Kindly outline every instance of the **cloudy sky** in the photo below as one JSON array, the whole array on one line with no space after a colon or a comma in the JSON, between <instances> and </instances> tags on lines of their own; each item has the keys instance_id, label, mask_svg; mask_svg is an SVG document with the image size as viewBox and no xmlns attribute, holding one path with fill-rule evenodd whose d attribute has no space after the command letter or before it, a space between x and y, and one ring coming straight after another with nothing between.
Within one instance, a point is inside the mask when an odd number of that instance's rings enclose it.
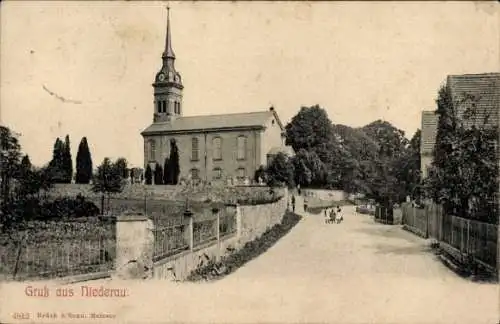
<instances>
[{"instance_id":1,"label":"cloudy sky","mask_svg":"<svg viewBox=\"0 0 500 324\"><path fill-rule=\"evenodd\" d=\"M499 6L494 3L408 2L329 2L315 3L293 2L170 2L173 45L177 58L176 66L182 75L184 84L184 115L266 110L272 104L286 123L303 106L318 104L325 108L334 123L361 126L377 119L385 119L406 132L409 138L419 128L421 111L434 109L437 90L448 74L478 73L499 71ZM161 64L161 55L164 46L166 17L165 2L49 2L8 1L1 3L0 122L21 134L21 144L36 165L48 163L56 136L71 135L73 157L82 136L87 136L95 163L106 157L125 156L134 166L143 164L141 131L151 123L153 112L152 81Z\"/></svg>"}]
</instances>

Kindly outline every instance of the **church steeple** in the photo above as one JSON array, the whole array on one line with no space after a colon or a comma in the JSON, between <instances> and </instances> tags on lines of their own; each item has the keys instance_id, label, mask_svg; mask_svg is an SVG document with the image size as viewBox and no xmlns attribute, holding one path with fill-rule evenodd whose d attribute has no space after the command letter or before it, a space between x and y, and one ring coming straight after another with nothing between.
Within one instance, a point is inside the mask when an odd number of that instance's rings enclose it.
<instances>
[{"instance_id":1,"label":"church steeple","mask_svg":"<svg viewBox=\"0 0 500 324\"><path fill-rule=\"evenodd\" d=\"M165 59L169 58L171 59L175 59L175 55L173 51L171 42L170 21L170 13L169 15L170 9L171 8L167 7L167 29L166 34L165 49L163 53L162 58Z\"/></svg>"},{"instance_id":2,"label":"church steeple","mask_svg":"<svg viewBox=\"0 0 500 324\"><path fill-rule=\"evenodd\" d=\"M175 120L175 118L182 115L182 93L183 87L180 73L176 71L174 63L175 61L175 55L172 48L170 17L170 8L167 6L167 20L165 46L162 56L162 66L160 70L156 75L153 85L154 89L155 108L154 117L154 122L171 121Z\"/></svg>"}]
</instances>

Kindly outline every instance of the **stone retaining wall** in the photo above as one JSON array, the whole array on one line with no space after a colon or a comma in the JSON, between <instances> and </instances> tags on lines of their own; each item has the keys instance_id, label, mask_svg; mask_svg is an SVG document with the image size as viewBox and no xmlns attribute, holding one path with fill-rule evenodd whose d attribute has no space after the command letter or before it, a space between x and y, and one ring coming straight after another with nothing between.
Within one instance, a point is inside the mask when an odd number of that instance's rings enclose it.
<instances>
[{"instance_id":1,"label":"stone retaining wall","mask_svg":"<svg viewBox=\"0 0 500 324\"><path fill-rule=\"evenodd\" d=\"M191 239L190 249L155 262L152 266L152 274L148 275L149 266L147 261L141 258L145 255L153 255L148 251L138 251L134 250L132 254L129 246L117 246L117 258L120 262L117 267L119 277L132 277L136 274L141 278L149 278L175 280L183 280L204 261L219 258L227 254L232 250L238 250L246 244L260 236L268 229L281 222L288 205L288 193L285 189L283 198L273 203L249 206L236 206L236 222L237 228L236 233L221 238L217 241L194 247ZM137 242L151 242L145 238L138 238L137 235L144 235L147 224L144 218L138 218L135 226L132 222L130 216L126 216L127 226L117 226L117 229L126 229L127 233L116 234L122 239L117 243L132 241L125 238L129 236ZM124 266L130 264L127 260L132 261L141 259L133 265L147 268L134 271ZM144 249L153 249L153 244L138 244ZM189 226L193 226L192 219Z\"/></svg>"}]
</instances>

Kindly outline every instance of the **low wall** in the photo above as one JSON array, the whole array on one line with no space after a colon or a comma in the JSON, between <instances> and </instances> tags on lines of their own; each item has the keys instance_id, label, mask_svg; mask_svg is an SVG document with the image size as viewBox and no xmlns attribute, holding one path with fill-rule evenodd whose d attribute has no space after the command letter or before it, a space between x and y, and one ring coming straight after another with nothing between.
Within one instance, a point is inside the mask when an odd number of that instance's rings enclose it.
<instances>
[{"instance_id":1,"label":"low wall","mask_svg":"<svg viewBox=\"0 0 500 324\"><path fill-rule=\"evenodd\" d=\"M153 278L156 279L181 280L185 280L193 270L194 271L204 260L206 263L207 259L214 259L229 253L228 249L236 248L238 240L237 233L227 238L221 239L220 244L211 244L207 246L202 246L192 251L186 251L161 260L154 263L153 268Z\"/></svg>"},{"instance_id":2,"label":"low wall","mask_svg":"<svg viewBox=\"0 0 500 324\"><path fill-rule=\"evenodd\" d=\"M303 189L302 191L305 197L318 198L316 199L324 200L337 201L344 200L348 199L349 195L343 191L339 190L335 190L315 189Z\"/></svg>"},{"instance_id":3,"label":"low wall","mask_svg":"<svg viewBox=\"0 0 500 324\"><path fill-rule=\"evenodd\" d=\"M113 194L112 198L142 200L146 197L153 200L184 200L188 195L192 201L203 201L207 199L214 201L229 201L233 199L258 198L265 196L269 194L270 188L263 186L207 186L157 185L126 184L121 193ZM47 192L50 197L75 197L79 194L91 200L100 201L101 197L101 193L94 193L90 184L57 184ZM275 187L274 192L281 193L282 189Z\"/></svg>"},{"instance_id":4,"label":"low wall","mask_svg":"<svg viewBox=\"0 0 500 324\"><path fill-rule=\"evenodd\" d=\"M287 207L287 201L286 196L284 198L274 203L262 205L248 206L239 206L238 211L241 222L241 232L239 240L240 245L253 240L263 234L268 229L281 222L282 219Z\"/></svg>"},{"instance_id":5,"label":"low wall","mask_svg":"<svg viewBox=\"0 0 500 324\"><path fill-rule=\"evenodd\" d=\"M193 246L193 241L191 237L190 242L190 249L164 258L153 263L152 277L158 279L185 280L190 273L200 266L201 262L204 262L222 257L233 250L237 250L244 246L247 242L254 240L276 224L280 223L287 209L288 201L288 193L285 188L285 194L281 199L273 203L259 205L245 206L236 206L236 232L218 240L198 246ZM136 231L128 230L134 233L143 233L144 224L138 221L136 226L139 228ZM123 251L119 245L117 248L117 254L131 252ZM134 252L137 255L143 255L146 253ZM193 223L192 218L189 225L192 229ZM151 248L151 245L145 245L145 248ZM141 240L134 236L134 240L141 241ZM121 264L127 263L122 261Z\"/></svg>"}]
</instances>

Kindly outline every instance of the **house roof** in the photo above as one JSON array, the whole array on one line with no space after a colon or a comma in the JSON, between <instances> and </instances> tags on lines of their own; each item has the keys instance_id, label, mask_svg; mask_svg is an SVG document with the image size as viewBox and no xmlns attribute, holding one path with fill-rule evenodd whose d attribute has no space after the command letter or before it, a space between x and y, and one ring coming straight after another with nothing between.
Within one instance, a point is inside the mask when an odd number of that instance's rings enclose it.
<instances>
[{"instance_id":1,"label":"house roof","mask_svg":"<svg viewBox=\"0 0 500 324\"><path fill-rule=\"evenodd\" d=\"M421 154L432 154L435 145L437 130L438 119L438 115L433 111L422 111L421 139L420 150Z\"/></svg>"},{"instance_id":2,"label":"house roof","mask_svg":"<svg viewBox=\"0 0 500 324\"><path fill-rule=\"evenodd\" d=\"M500 104L500 73L485 73L483 74L450 75L447 79L447 84L450 90L454 103L458 104L458 113L463 117L464 112L475 104L475 116L468 124L474 124L478 126L486 125L491 126L498 127Z\"/></svg>"},{"instance_id":3,"label":"house roof","mask_svg":"<svg viewBox=\"0 0 500 324\"><path fill-rule=\"evenodd\" d=\"M252 128L264 128L271 117L275 117L279 126L283 129L283 126L273 107L270 110L257 112L239 113L229 114L209 115L195 116L177 117L173 122L167 122L153 123L140 134L145 135L159 133L168 133L191 132L213 130L211 131L220 130L245 129Z\"/></svg>"}]
</instances>

